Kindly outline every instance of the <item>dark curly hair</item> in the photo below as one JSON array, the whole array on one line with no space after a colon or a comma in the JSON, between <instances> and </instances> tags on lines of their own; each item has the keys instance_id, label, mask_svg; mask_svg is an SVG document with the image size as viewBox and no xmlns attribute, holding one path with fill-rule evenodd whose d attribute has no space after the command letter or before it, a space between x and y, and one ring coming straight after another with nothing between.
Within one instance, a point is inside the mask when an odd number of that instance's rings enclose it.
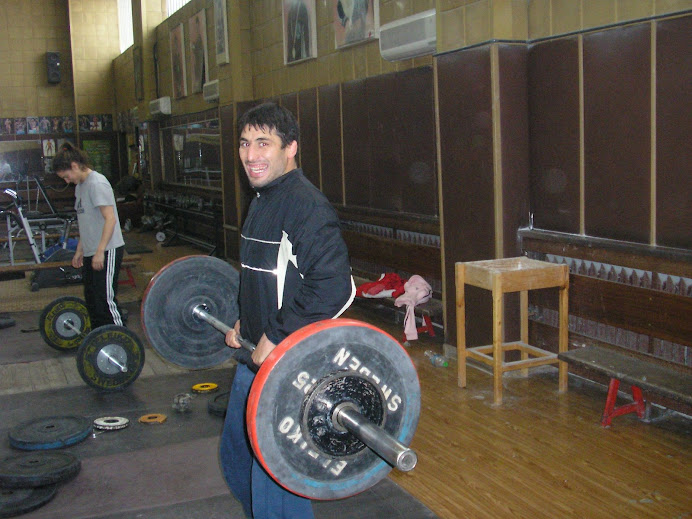
<instances>
[{"instance_id":1,"label":"dark curly hair","mask_svg":"<svg viewBox=\"0 0 692 519\"><path fill-rule=\"evenodd\" d=\"M74 146L69 142L65 142L60 148L53 159L51 168L53 173L57 173L63 171L71 169L73 161L83 168L91 168L91 163L89 157L84 151Z\"/></svg>"},{"instance_id":2,"label":"dark curly hair","mask_svg":"<svg viewBox=\"0 0 692 519\"><path fill-rule=\"evenodd\" d=\"M238 135L242 133L243 129L247 126L268 131L274 130L281 139L283 149L294 141L299 142L299 125L294 115L287 109L272 102L268 102L256 106L248 110L239 118L237 123Z\"/></svg>"}]
</instances>

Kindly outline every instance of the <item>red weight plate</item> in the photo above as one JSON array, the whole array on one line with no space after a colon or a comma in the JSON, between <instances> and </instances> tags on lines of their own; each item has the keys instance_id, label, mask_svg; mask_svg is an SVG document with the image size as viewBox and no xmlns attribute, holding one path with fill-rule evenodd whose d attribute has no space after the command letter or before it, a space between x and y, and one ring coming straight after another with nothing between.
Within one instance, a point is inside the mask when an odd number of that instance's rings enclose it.
<instances>
[{"instance_id":1,"label":"red weight plate","mask_svg":"<svg viewBox=\"0 0 692 519\"><path fill-rule=\"evenodd\" d=\"M295 332L279 344L260 367L248 398L247 411L248 434L255 454L266 471L284 488L301 496L320 500L344 498L361 492L377 483L391 471L391 467L367 447L346 456L333 455L319 447L306 414L306 403L313 398L325 380L362 378L374 388L385 414L380 427L390 436L408 447L414 435L420 411L420 389L416 370L406 351L393 337L372 325L351 319L331 319L309 325ZM324 426L331 427L333 423L329 415Z\"/></svg>"}]
</instances>

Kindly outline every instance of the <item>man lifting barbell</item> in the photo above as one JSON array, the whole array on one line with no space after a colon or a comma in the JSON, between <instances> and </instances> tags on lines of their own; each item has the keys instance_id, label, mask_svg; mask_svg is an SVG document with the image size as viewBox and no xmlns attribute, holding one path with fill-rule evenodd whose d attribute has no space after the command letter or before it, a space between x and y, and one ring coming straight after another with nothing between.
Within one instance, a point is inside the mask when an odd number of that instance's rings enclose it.
<instances>
[{"instance_id":1,"label":"man lifting barbell","mask_svg":"<svg viewBox=\"0 0 692 519\"><path fill-rule=\"evenodd\" d=\"M306 179L295 160L298 151L299 129L295 117L288 110L273 103L266 103L250 109L238 120L239 154L250 184L256 192L242 230L240 254L241 266L239 301L240 318L226 336L226 344L239 349L238 334L256 344L251 360L260 366L278 343L295 331L313 322L338 317L349 307L355 295L355 286L351 276L347 249L341 235L338 217L324 195ZM310 501L285 490L262 469L248 442L245 424L246 403L255 374L247 366L239 365L234 378L221 440L221 461L226 481L248 516L257 518L274 517L304 519L314 517Z\"/></svg>"}]
</instances>

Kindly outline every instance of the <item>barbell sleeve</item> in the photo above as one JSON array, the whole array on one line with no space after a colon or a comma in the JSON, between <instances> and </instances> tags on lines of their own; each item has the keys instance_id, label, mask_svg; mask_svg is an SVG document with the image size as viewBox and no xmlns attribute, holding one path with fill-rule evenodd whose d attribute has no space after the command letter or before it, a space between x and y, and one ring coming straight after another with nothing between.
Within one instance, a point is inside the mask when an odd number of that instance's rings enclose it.
<instances>
[{"instance_id":1,"label":"barbell sleeve","mask_svg":"<svg viewBox=\"0 0 692 519\"><path fill-rule=\"evenodd\" d=\"M405 472L412 470L417 465L417 456L414 450L407 447L390 435L383 429L375 424L357 410L351 406L344 406L335 411L335 419L347 430L365 444L391 466Z\"/></svg>"}]
</instances>

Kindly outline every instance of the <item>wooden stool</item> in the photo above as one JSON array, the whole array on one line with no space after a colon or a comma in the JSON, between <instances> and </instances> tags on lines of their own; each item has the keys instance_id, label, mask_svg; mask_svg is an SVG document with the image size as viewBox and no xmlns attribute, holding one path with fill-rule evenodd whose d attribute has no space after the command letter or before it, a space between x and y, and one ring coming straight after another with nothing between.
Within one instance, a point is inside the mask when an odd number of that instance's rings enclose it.
<instances>
[{"instance_id":1,"label":"wooden stool","mask_svg":"<svg viewBox=\"0 0 692 519\"><path fill-rule=\"evenodd\" d=\"M494 404L502 404L502 374L507 371L522 369L524 374L528 376L528 368L549 364L558 364L559 374L559 392L567 390L567 363L558 360L557 355L528 344L528 290L559 287L559 352L566 352L568 348L568 303L569 269L567 265L560 265L534 260L524 257L456 263L457 348L458 362L458 387L466 387L466 359L472 358L492 367L494 383ZM466 348L465 313L465 283L492 291L493 307L493 344L489 345ZM503 342L503 319L504 293L520 291L521 340L514 342ZM504 363L504 352L512 350L521 351L521 360Z\"/></svg>"}]
</instances>

